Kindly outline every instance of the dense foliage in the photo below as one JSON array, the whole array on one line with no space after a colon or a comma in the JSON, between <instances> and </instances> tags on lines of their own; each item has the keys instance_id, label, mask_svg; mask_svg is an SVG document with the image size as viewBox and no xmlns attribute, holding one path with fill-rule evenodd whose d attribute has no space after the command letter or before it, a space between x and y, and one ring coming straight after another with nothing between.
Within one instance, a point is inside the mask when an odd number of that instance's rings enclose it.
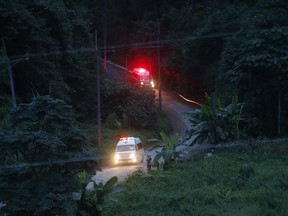
<instances>
[{"instance_id":1,"label":"dense foliage","mask_svg":"<svg viewBox=\"0 0 288 216\"><path fill-rule=\"evenodd\" d=\"M95 174L96 164L91 160L84 159L92 154L91 148L89 140L85 134L79 130L71 112L71 107L62 101L54 99L49 96L34 97L30 104L22 104L12 110L10 115L6 118L6 124L0 128L0 161L1 165L0 174L0 201L4 203L5 207L1 208L2 214L7 213L14 215L73 215L77 209L76 202L73 201L72 193L82 189L79 178L79 174L84 170L88 173Z\"/></svg>"},{"instance_id":2,"label":"dense foliage","mask_svg":"<svg viewBox=\"0 0 288 216\"><path fill-rule=\"evenodd\" d=\"M248 136L279 136L288 134L288 46L288 2L284 0L187 0L183 1L167 0L110 0L92 1L56 0L52 1L36 0L25 1L19 0L8 1L0 0L0 78L0 120L9 113L9 118L1 122L0 137L0 164L13 166L8 172L0 169L0 208L15 215L74 215L78 205L71 199L72 193L83 188L79 185L78 174L82 169L89 170L85 163L53 164L43 166L13 167L14 164L57 161L85 155L89 147L87 138L74 123L74 117L86 123L96 122L97 110L97 90L99 86L101 95L102 121L107 122L111 116L124 127L141 128L163 128L155 118L155 92L125 84L114 83L108 80L100 63L104 58L104 45L107 52L108 59L130 69L137 63L148 65L154 78L158 78L156 57L160 57L161 86L183 94L203 103L205 92L216 92L222 103L215 103L214 98L193 116L193 126L199 139L208 138L213 142L218 142L241 138L240 123L242 112L242 101L245 105L245 131ZM233 158L233 164L225 155L220 159L216 159L206 162L198 162L200 169L208 169L208 179L194 182L190 193L199 196L180 195L184 190L187 194L187 188L177 191L159 198L157 205L153 201L143 214L168 204L175 214L211 213L207 206L215 207L221 203L226 212L219 212L224 215L238 214L234 210L243 204L242 214L261 215L265 209L273 214L287 214L287 209L282 207L281 203L286 202L284 193L287 187L280 178L271 185L267 182L259 183L257 178L268 179L275 176L266 170L250 182L244 178L240 186L244 188L244 192L234 188L235 181L230 181L236 174L232 173L229 179L223 179L227 170L218 176L215 172L215 164L229 170L221 161L227 159L227 164L232 166L250 158L244 156ZM140 205L129 202L143 198L131 189L130 197L123 198L131 209L141 213ZM9 65L14 79L17 104L22 104L11 111L11 79L8 73ZM194 165L189 168L190 181L181 185L187 185L199 177L198 167ZM254 170L267 160L252 155L252 163ZM206 182L202 191L192 188L200 183ZM200 209L189 209L198 205L200 201L206 205ZM70 115L71 108L64 101L71 105L76 112L75 117ZM252 194L240 199L243 193L251 193L251 188L255 189ZM219 183L227 183L229 187L219 188ZM34 98L31 103L29 99L37 95L50 95ZM100 74L100 87L97 83L97 74ZM272 162L281 168L283 162ZM252 205L255 198L260 200L257 205ZM117 208L113 208L111 212L120 214ZM212 193L216 194L213 198L206 196ZM246 165L239 174L246 172ZM166 184L164 177L160 187ZM156 194L158 183L152 192ZM99 38L94 38L96 30ZM169 186L175 188L174 181ZM207 188L212 181L214 186ZM180 182L185 180L181 175ZM99 49L95 52L96 44ZM221 200L216 199L220 194Z\"/></svg>"},{"instance_id":3,"label":"dense foliage","mask_svg":"<svg viewBox=\"0 0 288 216\"><path fill-rule=\"evenodd\" d=\"M33 94L48 95L70 102L81 111L90 112L93 110L93 106L89 105L88 101L93 102L95 101L96 90L93 86L96 80L93 69L95 57L89 53L80 53L81 49L93 47L93 37L90 31L91 22L87 12L87 7L81 3L75 3L72 1L55 1L51 2L41 1L31 1L27 2L19 1L8 2L0 0L1 13L0 17L1 27L1 38L5 43L8 57L10 57L14 78L16 95L18 103L29 101ZM10 95L10 89L8 77L6 70L6 64L1 64L1 77L6 78L1 80L1 94ZM5 103L5 98L1 99L1 106L9 107L11 103ZM6 62L5 57L5 53L1 52L1 61ZM26 53L30 60L23 58ZM4 50L4 43L1 47L1 51Z\"/></svg>"},{"instance_id":4,"label":"dense foliage","mask_svg":"<svg viewBox=\"0 0 288 216\"><path fill-rule=\"evenodd\" d=\"M190 115L190 120L191 128L188 132L188 140L193 136L194 138L192 144L196 143L200 143L207 142L211 144L216 144L221 142L225 142L237 140L245 138L246 133L247 129L244 129L247 124L243 124L244 120L242 112L243 112L243 103L238 103L238 97L234 96L232 99L231 104L224 106L220 100L214 93L210 96L207 95L208 102L207 105L202 105L201 109L197 109L187 115Z\"/></svg>"},{"instance_id":5,"label":"dense foliage","mask_svg":"<svg viewBox=\"0 0 288 216\"><path fill-rule=\"evenodd\" d=\"M251 120L251 134L258 135L278 135L287 134L287 84L288 78L287 61L288 57L287 46L287 38L288 30L287 25L288 21L287 12L287 2L279 0L277 1L259 1L254 7L247 11L247 21L244 23L247 33L238 37L233 37L227 40L222 55L222 64L221 85L229 83L230 87L223 90L231 89L244 101Z\"/></svg>"},{"instance_id":6,"label":"dense foliage","mask_svg":"<svg viewBox=\"0 0 288 216\"><path fill-rule=\"evenodd\" d=\"M123 127L145 128L150 127L155 128L154 124L156 116L156 110L154 101L155 97L155 93L152 89L148 88L142 88L137 85L118 84L114 82L107 81L102 84L103 91L102 95L102 103L103 115L104 119L107 119L109 115L113 113L117 116L121 123Z\"/></svg>"},{"instance_id":7,"label":"dense foliage","mask_svg":"<svg viewBox=\"0 0 288 216\"><path fill-rule=\"evenodd\" d=\"M0 73L1 103L0 115L3 116L11 105L9 76L8 78L6 54L10 59L14 77L17 102L26 102L35 94L48 95L65 100L74 106L80 120L94 119L97 108L96 98L97 92L96 72L95 33L97 29L98 37L99 56L103 58L104 45L107 45L107 58L121 65L131 67L138 61L150 66L153 77L157 79L157 40L159 35L162 86L179 92L202 102L205 92L218 92L224 102L230 101L233 94L238 96L240 101L246 104L246 111L249 118L249 133L254 136L274 136L287 134L287 107L288 103L287 94L287 38L288 8L286 0L260 0L246 1L230 0L220 1L196 0L174 1L120 0L86 1L59 0L51 2L41 1L31 1L27 2L18 0L11 2L0 0L0 16L2 45L0 49L1 65ZM138 108L147 100L134 101L141 92L126 95L128 91L114 90L120 98L117 103L112 103L103 80L101 80L101 96L103 100L104 120L113 111L122 119L125 102L139 111L130 116L133 122L137 116L136 122L144 122L143 126L148 126L150 112ZM29 59L23 57L28 53ZM106 80L104 73L102 79Z\"/></svg>"}]
</instances>

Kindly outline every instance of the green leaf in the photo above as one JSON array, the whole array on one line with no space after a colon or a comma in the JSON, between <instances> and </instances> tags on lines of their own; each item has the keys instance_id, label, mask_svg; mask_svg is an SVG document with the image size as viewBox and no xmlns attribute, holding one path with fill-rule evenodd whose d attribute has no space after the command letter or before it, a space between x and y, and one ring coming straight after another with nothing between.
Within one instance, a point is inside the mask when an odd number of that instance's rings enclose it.
<instances>
[{"instance_id":1,"label":"green leaf","mask_svg":"<svg viewBox=\"0 0 288 216\"><path fill-rule=\"evenodd\" d=\"M117 182L118 181L118 177L116 176L114 176L108 180L103 187L103 190L106 191L111 191L111 190Z\"/></svg>"}]
</instances>

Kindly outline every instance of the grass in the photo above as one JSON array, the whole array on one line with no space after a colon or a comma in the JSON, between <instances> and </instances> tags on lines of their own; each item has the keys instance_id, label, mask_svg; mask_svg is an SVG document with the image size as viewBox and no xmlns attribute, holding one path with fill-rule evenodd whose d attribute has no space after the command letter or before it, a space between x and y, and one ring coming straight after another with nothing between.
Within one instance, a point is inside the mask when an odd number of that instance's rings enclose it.
<instances>
[{"instance_id":1,"label":"grass","mask_svg":"<svg viewBox=\"0 0 288 216\"><path fill-rule=\"evenodd\" d=\"M136 215L140 216L149 215L171 215L175 216L180 215L234 216L238 215L249 216L288 215L288 171L287 167L288 163L288 143L282 143L280 144L272 144L259 147L252 151L250 148L240 148L218 152L208 158L204 158L202 155L192 161L183 163L175 163L170 170L159 173L152 173L148 176L143 172L136 172L123 183L119 183L118 187L124 187L126 191L113 196L118 199L118 203L106 203L110 206L104 210L103 215L123 215L128 216Z\"/></svg>"}]
</instances>

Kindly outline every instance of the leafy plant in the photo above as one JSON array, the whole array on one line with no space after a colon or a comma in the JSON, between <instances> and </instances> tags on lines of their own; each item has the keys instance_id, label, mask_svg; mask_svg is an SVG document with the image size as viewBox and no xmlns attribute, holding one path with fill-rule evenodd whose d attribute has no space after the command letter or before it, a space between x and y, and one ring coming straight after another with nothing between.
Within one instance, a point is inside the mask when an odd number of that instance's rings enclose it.
<instances>
[{"instance_id":1,"label":"leafy plant","mask_svg":"<svg viewBox=\"0 0 288 216\"><path fill-rule=\"evenodd\" d=\"M164 145L160 144L154 145L155 146L151 149L158 147L162 147L160 152L157 152L157 153L153 160L153 164L157 166L159 161L161 157L163 157L165 161L164 164L164 169L168 169L171 165L171 162L180 154L176 150L177 145L179 140L178 141L179 136L178 133L175 134L170 138L162 131L160 134L162 138Z\"/></svg>"},{"instance_id":2,"label":"leafy plant","mask_svg":"<svg viewBox=\"0 0 288 216\"><path fill-rule=\"evenodd\" d=\"M192 144L197 143L202 143L207 140L209 143L214 144L221 142L224 142L232 140L236 140L240 139L241 132L239 126L240 121L243 121L242 114L243 107L243 103L238 103L238 97L233 95L231 104L227 106L223 106L219 98L218 99L214 93L210 97L206 94L208 100L208 104L203 106L200 110L196 110L190 114L191 129L188 133L190 134L189 138L195 136Z\"/></svg>"},{"instance_id":3,"label":"leafy plant","mask_svg":"<svg viewBox=\"0 0 288 216\"><path fill-rule=\"evenodd\" d=\"M97 184L93 179L93 188L88 190L85 188L82 190L81 197L79 201L79 210L78 215L81 216L101 216L102 214L103 209L106 207L105 203L109 197L110 194L123 191L123 189L121 188L115 188L115 185L119 179L115 176L110 179L104 184L101 182ZM117 200L111 198L110 201L116 202Z\"/></svg>"},{"instance_id":4,"label":"leafy plant","mask_svg":"<svg viewBox=\"0 0 288 216\"><path fill-rule=\"evenodd\" d=\"M160 133L160 134L164 143L164 148L167 149L174 150L176 149L176 145L179 137L179 134L178 133L174 134L169 140L169 138L163 131L161 132Z\"/></svg>"}]
</instances>

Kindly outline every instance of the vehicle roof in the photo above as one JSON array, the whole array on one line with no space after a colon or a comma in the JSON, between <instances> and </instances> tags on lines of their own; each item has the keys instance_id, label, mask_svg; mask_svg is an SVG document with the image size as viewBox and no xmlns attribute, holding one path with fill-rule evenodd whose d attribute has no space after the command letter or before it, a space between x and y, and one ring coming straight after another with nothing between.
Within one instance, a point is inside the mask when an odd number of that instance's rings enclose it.
<instances>
[{"instance_id":1,"label":"vehicle roof","mask_svg":"<svg viewBox=\"0 0 288 216\"><path fill-rule=\"evenodd\" d=\"M140 143L141 143L141 142L140 138L136 137L129 137L125 138L120 138L119 143L118 141L117 146L128 145L134 145Z\"/></svg>"}]
</instances>

